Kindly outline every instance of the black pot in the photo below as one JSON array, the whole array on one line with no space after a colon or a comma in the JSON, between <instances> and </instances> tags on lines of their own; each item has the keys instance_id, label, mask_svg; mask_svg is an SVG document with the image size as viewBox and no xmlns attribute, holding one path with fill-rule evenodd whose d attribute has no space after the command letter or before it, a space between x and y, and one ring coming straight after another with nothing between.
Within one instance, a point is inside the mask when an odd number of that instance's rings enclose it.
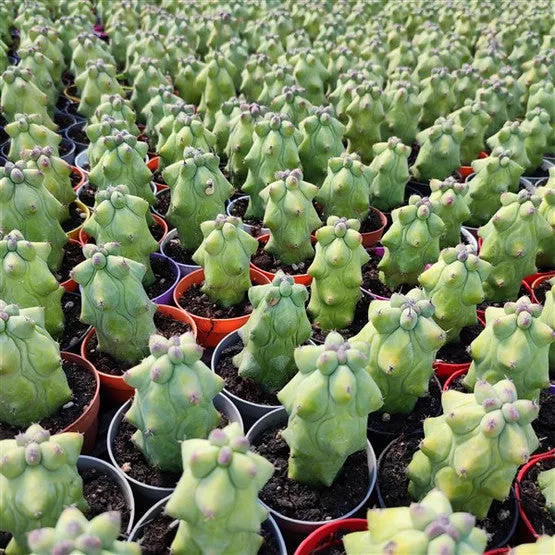
<instances>
[{"instance_id":1,"label":"black pot","mask_svg":"<svg viewBox=\"0 0 555 555\"><path fill-rule=\"evenodd\" d=\"M70 127L65 130L64 134L65 138L71 142L75 145L75 154L78 154L83 151L87 149L89 143L84 143L79 139L83 139L83 130L85 122L77 120ZM68 115L69 117L73 117Z\"/></svg>"},{"instance_id":2,"label":"black pot","mask_svg":"<svg viewBox=\"0 0 555 555\"><path fill-rule=\"evenodd\" d=\"M57 126L58 124L58 133L61 134L76 123L76 118L73 116L63 111L58 109L55 113L53 119Z\"/></svg>"}]
</instances>

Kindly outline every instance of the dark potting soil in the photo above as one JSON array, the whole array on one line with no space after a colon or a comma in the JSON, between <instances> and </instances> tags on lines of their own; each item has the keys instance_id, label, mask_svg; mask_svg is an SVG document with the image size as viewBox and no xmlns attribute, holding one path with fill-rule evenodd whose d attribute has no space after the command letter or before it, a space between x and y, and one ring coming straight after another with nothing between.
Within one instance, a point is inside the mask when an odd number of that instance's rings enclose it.
<instances>
[{"instance_id":1,"label":"dark potting soil","mask_svg":"<svg viewBox=\"0 0 555 555\"><path fill-rule=\"evenodd\" d=\"M80 417L93 398L96 390L96 382L94 376L82 367L70 361L63 360L62 367L67 378L72 394L70 401L64 405L53 415L40 421L39 424L44 428L50 431L52 435L60 432ZM0 423L0 440L7 439L12 439L20 433L25 431L28 426L11 426L4 423Z\"/></svg>"},{"instance_id":2,"label":"dark potting soil","mask_svg":"<svg viewBox=\"0 0 555 555\"><path fill-rule=\"evenodd\" d=\"M397 290L393 290L384 284L379 280L379 272L377 267L381 259L374 250L367 250L370 257L370 261L362 267L362 273L363 281L361 287L366 290L376 295L387 298L390 298L392 294L396 292L404 294L408 293L414 286L404 284L398 287Z\"/></svg>"},{"instance_id":3,"label":"dark potting soil","mask_svg":"<svg viewBox=\"0 0 555 555\"><path fill-rule=\"evenodd\" d=\"M471 358L468 351L470 345L484 329L482 325L478 323L471 326L466 326L461 330L460 341L449 343L440 348L435 359L443 362L457 364L471 362Z\"/></svg>"},{"instance_id":4,"label":"dark potting soil","mask_svg":"<svg viewBox=\"0 0 555 555\"><path fill-rule=\"evenodd\" d=\"M551 535L555 535L555 518L546 506L546 500L539 487L537 480L539 473L543 471L549 470L555 467L555 459L545 459L532 466L520 483L521 501L521 505L534 529L540 534Z\"/></svg>"},{"instance_id":5,"label":"dark potting soil","mask_svg":"<svg viewBox=\"0 0 555 555\"><path fill-rule=\"evenodd\" d=\"M152 176L152 180L154 183L166 185L166 183L163 177L162 172L163 171L158 168L153 172Z\"/></svg>"},{"instance_id":6,"label":"dark potting soil","mask_svg":"<svg viewBox=\"0 0 555 555\"><path fill-rule=\"evenodd\" d=\"M168 515L160 514L147 523L141 531L143 533L136 539L140 541L141 549L143 555L159 555L170 554L170 546L174 539L178 529L177 525L169 526L176 520ZM261 532L264 542L257 553L260 555L279 555L280 552L278 543L269 525L263 522Z\"/></svg>"},{"instance_id":7,"label":"dark potting soil","mask_svg":"<svg viewBox=\"0 0 555 555\"><path fill-rule=\"evenodd\" d=\"M252 263L259 268L267 272L274 273L281 269L285 274L292 275L306 274L307 271L312 262L311 259L303 261L297 264L286 264L277 259L272 255L268 253L264 250L265 244L259 243L258 248L252 259Z\"/></svg>"},{"instance_id":8,"label":"dark potting soil","mask_svg":"<svg viewBox=\"0 0 555 555\"><path fill-rule=\"evenodd\" d=\"M156 203L154 207L159 214L165 216L169 208L170 203L171 199L171 192L169 188L160 192L156 197ZM154 183L159 182L155 176L153 176Z\"/></svg>"},{"instance_id":9,"label":"dark potting soil","mask_svg":"<svg viewBox=\"0 0 555 555\"><path fill-rule=\"evenodd\" d=\"M58 133L69 128L71 126L75 124L75 120L69 115L59 111L55 113L53 120L58 127Z\"/></svg>"},{"instance_id":10,"label":"dark potting soil","mask_svg":"<svg viewBox=\"0 0 555 555\"><path fill-rule=\"evenodd\" d=\"M82 175L74 171L73 170L70 176L71 184L72 188L74 188L79 185L79 184L81 181Z\"/></svg>"},{"instance_id":11,"label":"dark potting soil","mask_svg":"<svg viewBox=\"0 0 555 555\"><path fill-rule=\"evenodd\" d=\"M58 148L60 156L61 157L62 157L66 155L71 151L73 146L71 142L70 141L62 140L59 145Z\"/></svg>"},{"instance_id":12,"label":"dark potting soil","mask_svg":"<svg viewBox=\"0 0 555 555\"><path fill-rule=\"evenodd\" d=\"M549 389L545 389L540 392L540 398L539 402L540 408L538 418L532 422L532 426L540 442L540 446L536 452L547 452L555 447L555 395L550 393Z\"/></svg>"},{"instance_id":13,"label":"dark potting soil","mask_svg":"<svg viewBox=\"0 0 555 555\"><path fill-rule=\"evenodd\" d=\"M135 365L131 363L118 361L108 353L103 353L98 350L98 340L95 332L88 342L86 348L87 357L98 370L106 374L118 376L123 375L126 371ZM154 316L154 322L157 332L167 338L177 335L192 331L191 326L187 323L175 320L169 316L156 312Z\"/></svg>"},{"instance_id":14,"label":"dark potting soil","mask_svg":"<svg viewBox=\"0 0 555 555\"><path fill-rule=\"evenodd\" d=\"M71 270L80 263L85 260L82 250L82 246L80 244L68 241L64 247L64 254L60 268L55 274L56 279L61 283L69 279Z\"/></svg>"},{"instance_id":15,"label":"dark potting soil","mask_svg":"<svg viewBox=\"0 0 555 555\"><path fill-rule=\"evenodd\" d=\"M73 201L69 206L69 218L62 222L61 226L65 233L73 230L82 225L84 221L86 216L84 212L82 212L78 205Z\"/></svg>"},{"instance_id":16,"label":"dark potting soil","mask_svg":"<svg viewBox=\"0 0 555 555\"><path fill-rule=\"evenodd\" d=\"M466 388L463 383L464 378L466 377L466 373L461 375L460 375L455 378L450 382L448 390L449 389L451 389L459 392L466 393L470 393L470 391L466 389Z\"/></svg>"},{"instance_id":17,"label":"dark potting soil","mask_svg":"<svg viewBox=\"0 0 555 555\"><path fill-rule=\"evenodd\" d=\"M488 307L492 306L502 308L507 301L500 302L496 302L488 300L485 301L478 305L477 308L479 310L483 310L485 311ZM530 297L531 295L529 291L522 285L521 286L518 293L518 298L521 298L522 296L526 296Z\"/></svg>"},{"instance_id":18,"label":"dark potting soil","mask_svg":"<svg viewBox=\"0 0 555 555\"><path fill-rule=\"evenodd\" d=\"M201 284L193 284L190 288L185 291L179 300L179 305L183 307L194 315L210 319L226 319L240 317L252 313L252 306L249 301L247 296L238 304L227 307L221 307L209 299L205 294L201 292Z\"/></svg>"},{"instance_id":19,"label":"dark potting soil","mask_svg":"<svg viewBox=\"0 0 555 555\"><path fill-rule=\"evenodd\" d=\"M368 309L371 302L373 299L368 295L363 292L356 306L353 321L348 327L336 331L342 335L345 339L349 339L359 333L368 322ZM324 343L325 339L329 332L322 330L318 325L314 324L312 326L313 331L312 340L317 343Z\"/></svg>"},{"instance_id":20,"label":"dark potting soil","mask_svg":"<svg viewBox=\"0 0 555 555\"><path fill-rule=\"evenodd\" d=\"M168 290L170 286L174 283L177 276L173 272L174 268L166 258L160 257L161 258L155 257L151 259L151 265L155 278L154 282L145 289L147 296L151 299L155 298Z\"/></svg>"},{"instance_id":21,"label":"dark potting soil","mask_svg":"<svg viewBox=\"0 0 555 555\"><path fill-rule=\"evenodd\" d=\"M62 81L66 87L72 87L74 84L74 78L73 74L68 71L64 71L62 75Z\"/></svg>"},{"instance_id":22,"label":"dark potting soil","mask_svg":"<svg viewBox=\"0 0 555 555\"><path fill-rule=\"evenodd\" d=\"M240 340L239 342L223 350L218 366L215 370L224 380L226 389L238 397L247 401L260 404L277 406L281 405L275 393L270 393L264 390L258 383L251 379L239 376L238 371L231 359L243 349L243 344Z\"/></svg>"},{"instance_id":23,"label":"dark potting soil","mask_svg":"<svg viewBox=\"0 0 555 555\"><path fill-rule=\"evenodd\" d=\"M398 435L411 433L422 429L422 423L427 417L436 416L441 413L441 388L438 382L433 375L428 384L429 392L423 397L419 398L413 410L408 414L390 414L379 411L369 414L368 421L368 429L378 434L384 434L391 435L392 439Z\"/></svg>"},{"instance_id":24,"label":"dark potting soil","mask_svg":"<svg viewBox=\"0 0 555 555\"><path fill-rule=\"evenodd\" d=\"M63 294L61 304L65 319L64 326L64 331L59 341L60 345L60 350L65 351L69 350L79 343L90 325L80 322L81 304L81 296L78 294L70 294L66 292Z\"/></svg>"},{"instance_id":25,"label":"dark potting soil","mask_svg":"<svg viewBox=\"0 0 555 555\"><path fill-rule=\"evenodd\" d=\"M408 493L408 485L409 481L406 475L406 470L414 454L418 449L422 436L405 437L401 436L400 440L390 447L383 456L378 466L378 483L383 500L387 507L409 506L414 501ZM487 550L492 549L506 539L511 529L515 507L514 499L511 494L505 501L501 502L494 500L487 517L476 522L476 526L484 530L488 536Z\"/></svg>"},{"instance_id":26,"label":"dark potting soil","mask_svg":"<svg viewBox=\"0 0 555 555\"><path fill-rule=\"evenodd\" d=\"M84 204L89 207L94 207L95 201L96 188L95 188L87 181L79 191L79 200ZM85 169L87 168L82 168Z\"/></svg>"},{"instance_id":27,"label":"dark potting soil","mask_svg":"<svg viewBox=\"0 0 555 555\"><path fill-rule=\"evenodd\" d=\"M96 469L92 468L80 472L83 482L83 493L85 498L89 505L89 511L85 514L89 520L107 511L116 511L120 512L121 518L121 531L125 531L129 523L130 515L130 510L123 493L117 483L109 476Z\"/></svg>"},{"instance_id":28,"label":"dark potting soil","mask_svg":"<svg viewBox=\"0 0 555 555\"><path fill-rule=\"evenodd\" d=\"M172 259L176 262L182 264L193 265L197 265L191 258L193 251L187 251L182 248L180 239L178 237L174 237L167 242L164 246L164 251L165 255Z\"/></svg>"},{"instance_id":29,"label":"dark potting soil","mask_svg":"<svg viewBox=\"0 0 555 555\"><path fill-rule=\"evenodd\" d=\"M83 127L78 126L74 126L68 130L67 135L69 138L75 142L87 145L90 143L90 140L86 134Z\"/></svg>"},{"instance_id":30,"label":"dark potting soil","mask_svg":"<svg viewBox=\"0 0 555 555\"><path fill-rule=\"evenodd\" d=\"M540 165L536 170L523 176L523 178L542 178L549 177L549 171Z\"/></svg>"},{"instance_id":31,"label":"dark potting soil","mask_svg":"<svg viewBox=\"0 0 555 555\"><path fill-rule=\"evenodd\" d=\"M544 306L547 294L551 289L552 287L549 281L551 280L545 280L538 286L534 289L535 295L539 303L543 304Z\"/></svg>"},{"instance_id":32,"label":"dark potting soil","mask_svg":"<svg viewBox=\"0 0 555 555\"><path fill-rule=\"evenodd\" d=\"M262 221L258 219L248 218L244 217L247 210L248 204L248 199L238 199L230 210L231 215L237 217L241 218L242 222L249 225L253 228L252 235L256 236L260 235L263 227Z\"/></svg>"},{"instance_id":33,"label":"dark potting soil","mask_svg":"<svg viewBox=\"0 0 555 555\"><path fill-rule=\"evenodd\" d=\"M275 470L274 474L260 492L259 497L266 504L288 517L301 520L314 521L323 521L337 518L350 511L361 502L368 490L368 468L366 452L360 451L348 457L343 467L330 487L317 488L302 484L288 478L288 461L290 452L289 447L280 434L284 428L276 426L265 431L254 441L253 449L274 464Z\"/></svg>"}]
</instances>

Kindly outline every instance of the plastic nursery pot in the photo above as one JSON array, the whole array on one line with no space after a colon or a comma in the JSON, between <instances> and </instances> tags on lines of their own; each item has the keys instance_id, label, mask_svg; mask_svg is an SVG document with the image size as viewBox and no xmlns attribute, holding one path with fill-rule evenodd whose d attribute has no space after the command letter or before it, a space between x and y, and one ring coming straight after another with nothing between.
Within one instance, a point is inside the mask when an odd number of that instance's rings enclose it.
<instances>
[{"instance_id":1,"label":"plastic nursery pot","mask_svg":"<svg viewBox=\"0 0 555 555\"><path fill-rule=\"evenodd\" d=\"M99 377L94 367L91 363L80 356L74 353L62 351L61 356L62 360L76 365L95 377L95 392L91 401L80 416L71 424L62 430L60 433L71 432L78 432L84 434L84 439L82 451L86 453L92 451L96 440L98 425L98 415L100 404L100 397L99 393L100 387L100 382Z\"/></svg>"},{"instance_id":2,"label":"plastic nursery pot","mask_svg":"<svg viewBox=\"0 0 555 555\"><path fill-rule=\"evenodd\" d=\"M76 166L71 166L73 177L74 175L74 181L77 181L77 184L73 186L74 191L76 191L84 185L87 179L87 175L85 173L82 169Z\"/></svg>"},{"instance_id":3,"label":"plastic nursery pot","mask_svg":"<svg viewBox=\"0 0 555 555\"><path fill-rule=\"evenodd\" d=\"M523 481L530 470L538 463L542 461L555 460L555 449L546 453L539 454L533 457L519 470L515 483L515 492L518 503L518 508L520 516L524 525L524 534L528 540L533 541L542 535L534 527L521 502L522 494L521 490Z\"/></svg>"},{"instance_id":4,"label":"plastic nursery pot","mask_svg":"<svg viewBox=\"0 0 555 555\"><path fill-rule=\"evenodd\" d=\"M324 553L334 548L341 549L343 536L349 533L367 530L367 520L360 518L350 518L328 523L315 530L306 537L298 547L294 555L318 555L318 553Z\"/></svg>"},{"instance_id":5,"label":"plastic nursery pot","mask_svg":"<svg viewBox=\"0 0 555 555\"><path fill-rule=\"evenodd\" d=\"M151 158L150 158L147 164L148 169L153 173L157 170L158 170L160 158L159 156L155 156ZM160 183L154 182L156 186L156 191L158 192L169 188L166 184L162 184Z\"/></svg>"},{"instance_id":6,"label":"plastic nursery pot","mask_svg":"<svg viewBox=\"0 0 555 555\"><path fill-rule=\"evenodd\" d=\"M55 110L53 121L58 127L58 133L64 132L75 124L77 121L76 117L61 110ZM81 127L83 122L80 122Z\"/></svg>"},{"instance_id":7,"label":"plastic nursery pot","mask_svg":"<svg viewBox=\"0 0 555 555\"><path fill-rule=\"evenodd\" d=\"M71 277L67 277L69 278L59 284L67 291L65 292L73 292L77 291L79 286L78 285ZM81 246L81 244L78 240L74 239L69 239L69 243L71 243L76 245Z\"/></svg>"},{"instance_id":8,"label":"plastic nursery pot","mask_svg":"<svg viewBox=\"0 0 555 555\"><path fill-rule=\"evenodd\" d=\"M79 200L77 198L74 202L77 206L80 212L81 212L86 216L82 220L81 224L75 228L67 232L66 234L69 239L73 239L78 240L79 236L79 233L82 228L83 224L89 219L90 215L90 209L84 204Z\"/></svg>"},{"instance_id":9,"label":"plastic nursery pot","mask_svg":"<svg viewBox=\"0 0 555 555\"><path fill-rule=\"evenodd\" d=\"M372 247L378 243L383 235L386 226L388 222L386 215L374 207L370 206L370 210L375 212L378 214L381 221L381 225L379 229L369 232L361 233L362 239L362 245L366 248Z\"/></svg>"},{"instance_id":10,"label":"plastic nursery pot","mask_svg":"<svg viewBox=\"0 0 555 555\"><path fill-rule=\"evenodd\" d=\"M59 150L60 150L60 157L70 165L73 165L75 158L75 154L76 148L74 142L64 137L62 137Z\"/></svg>"},{"instance_id":11,"label":"plastic nursery pot","mask_svg":"<svg viewBox=\"0 0 555 555\"><path fill-rule=\"evenodd\" d=\"M446 391L450 389L451 389L452 383L457 379L467 374L469 368L471 363L468 363L467 368L462 368L454 372L448 377L443 385L442 391Z\"/></svg>"},{"instance_id":12,"label":"plastic nursery pot","mask_svg":"<svg viewBox=\"0 0 555 555\"><path fill-rule=\"evenodd\" d=\"M155 195L156 199L157 199L155 204L151 206L151 210L152 212L160 217L165 218L166 214L159 211L156 207L159 201L159 196L161 199L163 195L171 195L169 188L170 187L166 187L162 189L157 188L160 184L155 183L155 185L157 189L155 193Z\"/></svg>"},{"instance_id":13,"label":"plastic nursery pot","mask_svg":"<svg viewBox=\"0 0 555 555\"><path fill-rule=\"evenodd\" d=\"M343 520L350 517L366 505L372 491L376 482L377 472L377 465L374 451L368 439L366 449L369 477L368 475L369 484L368 489L362 500L351 510L337 518L325 521L307 521L299 520L285 516L266 504L262 503L270 512L282 530L286 532L302 534L308 534L326 524ZM281 407L261 417L250 429L247 433L247 437L251 444L255 444L257 439L264 431L275 426L287 426L288 416L285 408Z\"/></svg>"},{"instance_id":14,"label":"plastic nursery pot","mask_svg":"<svg viewBox=\"0 0 555 555\"><path fill-rule=\"evenodd\" d=\"M181 304L181 298L185 292L193 286L202 284L204 280L204 270L201 268L181 278L174 291L174 300L175 304L187 312L193 319L196 323L198 331L198 337L197 342L204 347L215 347L225 336L241 327L247 322L250 317L250 313L239 317L223 319L207 318L196 315L188 311L187 307ZM250 270L250 277L253 285L264 285L271 282L268 277L256 269L251 267Z\"/></svg>"},{"instance_id":15,"label":"plastic nursery pot","mask_svg":"<svg viewBox=\"0 0 555 555\"><path fill-rule=\"evenodd\" d=\"M470 366L471 362L461 363L447 363L443 361L439 360L435 360L433 364L434 370L436 376L443 385L443 390L445 390L448 381L452 381L456 375L467 372Z\"/></svg>"},{"instance_id":16,"label":"plastic nursery pot","mask_svg":"<svg viewBox=\"0 0 555 555\"><path fill-rule=\"evenodd\" d=\"M166 250L170 242L178 239L178 233L177 229L173 229L168 232L164 239L160 243L160 249L161 253L168 257L176 263L180 271L180 276L183 277L197 270L201 269L201 267L197 265L181 263L181 262L175 260L169 256Z\"/></svg>"},{"instance_id":17,"label":"plastic nursery pot","mask_svg":"<svg viewBox=\"0 0 555 555\"><path fill-rule=\"evenodd\" d=\"M86 150L80 152L75 156L74 165L81 169L85 175L88 175L89 171L85 169L85 166L88 166L89 164L88 156Z\"/></svg>"},{"instance_id":18,"label":"plastic nursery pot","mask_svg":"<svg viewBox=\"0 0 555 555\"><path fill-rule=\"evenodd\" d=\"M128 541L133 542L141 541L142 533L142 529L150 522L164 514L164 510L170 496L167 496L159 501L150 508L137 523L129 535ZM271 531L279 546L278 555L287 555L287 549L280 530L273 518L269 514L267 518L262 524L262 528ZM178 524L177 519L168 526L171 528L177 528Z\"/></svg>"},{"instance_id":19,"label":"plastic nursery pot","mask_svg":"<svg viewBox=\"0 0 555 555\"><path fill-rule=\"evenodd\" d=\"M83 130L83 124L80 120L64 130L64 135L66 139L74 144L75 148L75 153L76 155L81 152L88 148L88 144L80 141L74 138L74 137L78 132Z\"/></svg>"},{"instance_id":20,"label":"plastic nursery pot","mask_svg":"<svg viewBox=\"0 0 555 555\"><path fill-rule=\"evenodd\" d=\"M474 172L471 165L467 166L462 165L458 170L460 175L463 180L467 180L466 179L469 175L474 173ZM477 159L483 159L488 157L488 153L486 152L480 152L478 155Z\"/></svg>"},{"instance_id":21,"label":"plastic nursery pot","mask_svg":"<svg viewBox=\"0 0 555 555\"><path fill-rule=\"evenodd\" d=\"M244 419L247 430L255 422L263 416L268 413L279 408L282 405L268 405L251 402L244 399L232 393L224 387L223 394L230 398L238 409ZM215 348L211 360L211 368L213 372L217 374L217 369L219 365L222 354L224 350L240 342L241 340L237 331L234 331L222 339Z\"/></svg>"},{"instance_id":22,"label":"plastic nursery pot","mask_svg":"<svg viewBox=\"0 0 555 555\"><path fill-rule=\"evenodd\" d=\"M170 275L166 276L169 285L167 289L159 295L151 299L154 303L162 305L169 305L173 299L173 293L180 278L180 272L176 263L171 259L159 253L154 253L150 255L151 264L156 260L168 261L166 262L171 266Z\"/></svg>"},{"instance_id":23,"label":"plastic nursery pot","mask_svg":"<svg viewBox=\"0 0 555 555\"><path fill-rule=\"evenodd\" d=\"M244 230L255 237L270 234L270 229L263 227L253 226L244 222L243 223ZM226 209L227 215L233 216L233 210L237 204L238 201L248 201L249 197L248 195L244 195L233 199L228 202Z\"/></svg>"},{"instance_id":24,"label":"plastic nursery pot","mask_svg":"<svg viewBox=\"0 0 555 555\"><path fill-rule=\"evenodd\" d=\"M124 382L122 375L113 375L102 372L95 368L100 380L103 391L109 398L118 403L123 403L133 396L134 390ZM197 331L196 324L189 314L175 307L161 304L157 305L157 312L169 316L175 320L187 323L191 326L192 332L196 339ZM81 343L80 353L83 358L92 363L87 357L87 348L90 341L95 333L95 329L91 328Z\"/></svg>"},{"instance_id":25,"label":"plastic nursery pot","mask_svg":"<svg viewBox=\"0 0 555 555\"><path fill-rule=\"evenodd\" d=\"M131 487L139 499L143 500L151 504L159 500L167 497L176 487L163 487L153 486L140 481L130 476L123 471L115 457L113 449L113 445L115 441L121 424L125 416L131 405L132 400L130 398L125 404L121 406L111 421L107 434L107 444L108 454L111 462L120 477L124 479ZM214 399L214 406L220 413L226 417L229 422L238 422L243 429L243 423L240 413L230 400L220 393Z\"/></svg>"},{"instance_id":26,"label":"plastic nursery pot","mask_svg":"<svg viewBox=\"0 0 555 555\"><path fill-rule=\"evenodd\" d=\"M531 284L531 293L533 302L539 303L535 290L546 281L548 281L555 277L555 271L551 271L553 272L538 273L533 276L535 278Z\"/></svg>"},{"instance_id":27,"label":"plastic nursery pot","mask_svg":"<svg viewBox=\"0 0 555 555\"><path fill-rule=\"evenodd\" d=\"M135 502L132 490L126 480L122 478L113 466L103 460L93 457L84 455L80 455L78 459L77 466L79 472L83 472L89 470L95 470L111 478L117 485L124 497L129 510L129 522L125 530L121 531L121 537L127 537L132 532L135 516Z\"/></svg>"},{"instance_id":28,"label":"plastic nursery pot","mask_svg":"<svg viewBox=\"0 0 555 555\"><path fill-rule=\"evenodd\" d=\"M539 186L540 186L543 181L544 180L549 177L549 168L554 166L555 164L548 159L544 158L543 162L536 170L533 175L527 175L523 176L523 179L529 182L530 186L534 189Z\"/></svg>"},{"instance_id":29,"label":"plastic nursery pot","mask_svg":"<svg viewBox=\"0 0 555 555\"><path fill-rule=\"evenodd\" d=\"M306 273L302 274L290 274L296 283L308 286L312 283L312 276ZM262 269L251 262L251 268L254 269L262 274L267 277L270 282L275 278L276 274ZM270 234L265 234L263 235L259 235L257 238L260 243L265 244L270 240ZM313 245L316 241L315 237L312 237Z\"/></svg>"}]
</instances>

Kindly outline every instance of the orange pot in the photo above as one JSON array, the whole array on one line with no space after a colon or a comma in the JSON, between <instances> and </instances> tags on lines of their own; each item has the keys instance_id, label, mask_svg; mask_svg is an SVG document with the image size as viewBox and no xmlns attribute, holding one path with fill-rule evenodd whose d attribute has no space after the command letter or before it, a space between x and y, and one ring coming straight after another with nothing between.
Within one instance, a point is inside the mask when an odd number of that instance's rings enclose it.
<instances>
[{"instance_id":1,"label":"orange pot","mask_svg":"<svg viewBox=\"0 0 555 555\"><path fill-rule=\"evenodd\" d=\"M78 285L70 276L68 279L63 282L59 284L68 292L73 292L78 290ZM81 246L81 244L78 240L74 239L69 239L69 242Z\"/></svg>"},{"instance_id":2,"label":"orange pot","mask_svg":"<svg viewBox=\"0 0 555 555\"><path fill-rule=\"evenodd\" d=\"M555 277L555 271L551 271L553 272L538 273L533 276L535 278L531 284L531 289L532 301L536 303L540 303L539 302L535 294L535 289L545 282ZM527 277L525 281L528 279Z\"/></svg>"},{"instance_id":3,"label":"orange pot","mask_svg":"<svg viewBox=\"0 0 555 555\"><path fill-rule=\"evenodd\" d=\"M74 174L79 176L79 180L78 184L73 187L74 191L76 191L85 184L85 182L87 178L86 174L80 168L76 166L71 166L72 172Z\"/></svg>"},{"instance_id":4,"label":"orange pot","mask_svg":"<svg viewBox=\"0 0 555 555\"><path fill-rule=\"evenodd\" d=\"M462 179L465 180L468 176L474 172L474 171L471 166L462 166L458 169ZM488 154L485 152L480 152L478 155L478 159L483 159L488 157Z\"/></svg>"},{"instance_id":5,"label":"orange pot","mask_svg":"<svg viewBox=\"0 0 555 555\"><path fill-rule=\"evenodd\" d=\"M159 165L160 157L158 156L153 156L155 157L151 157L147 163L147 166L152 173L153 173L158 169ZM154 182L156 186L157 191L159 191L170 188L167 185L159 183Z\"/></svg>"},{"instance_id":6,"label":"orange pot","mask_svg":"<svg viewBox=\"0 0 555 555\"><path fill-rule=\"evenodd\" d=\"M88 207L77 199L73 202L78 206L79 210L85 214L85 217L80 225L66 233L69 239L74 239L78 240L80 230L82 229L82 225L87 221L90 216L90 211Z\"/></svg>"},{"instance_id":7,"label":"orange pot","mask_svg":"<svg viewBox=\"0 0 555 555\"><path fill-rule=\"evenodd\" d=\"M82 453L87 453L92 451L96 440L98 425L98 415L100 404L100 397L99 393L100 387L100 380L95 368L89 361L74 353L62 351L61 354L62 359L80 366L94 376L96 385L93 398L79 418L70 425L63 429L60 433L71 432L81 432L84 436L84 440Z\"/></svg>"},{"instance_id":8,"label":"orange pot","mask_svg":"<svg viewBox=\"0 0 555 555\"><path fill-rule=\"evenodd\" d=\"M241 327L248 321L250 314L233 318L223 319L212 319L199 316L187 311L187 308L179 303L184 292L194 285L203 283L204 279L204 271L202 268L186 275L179 281L174 291L174 302L191 316L195 322L198 330L198 338L197 342L204 347L215 347L225 336ZM270 279L262 272L250 266L250 278L253 283L258 285L270 283Z\"/></svg>"},{"instance_id":9,"label":"orange pot","mask_svg":"<svg viewBox=\"0 0 555 555\"><path fill-rule=\"evenodd\" d=\"M379 229L371 232L361 233L362 239L362 245L366 248L372 247L378 243L383 235L385 228L387 224L387 217L380 211L374 207L370 207L370 210L377 212L380 218L382 224Z\"/></svg>"},{"instance_id":10,"label":"orange pot","mask_svg":"<svg viewBox=\"0 0 555 555\"><path fill-rule=\"evenodd\" d=\"M95 368L95 370L99 377L101 386L109 398L121 404L131 398L134 393L134 389L129 386L123 379L122 375L118 376L104 373ZM193 318L186 312L178 308L166 305L157 305L157 311L173 318L178 321L184 322L190 325L195 338L197 337L197 327ZM81 345L81 356L94 367L91 362L87 359L87 345L95 333L95 329L93 327L85 337Z\"/></svg>"}]
</instances>

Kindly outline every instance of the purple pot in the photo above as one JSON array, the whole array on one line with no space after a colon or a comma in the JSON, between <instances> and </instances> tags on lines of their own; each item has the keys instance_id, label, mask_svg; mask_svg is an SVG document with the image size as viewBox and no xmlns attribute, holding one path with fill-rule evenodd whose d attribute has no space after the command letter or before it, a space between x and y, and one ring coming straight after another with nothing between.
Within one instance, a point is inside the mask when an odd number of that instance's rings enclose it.
<instances>
[{"instance_id":1,"label":"purple pot","mask_svg":"<svg viewBox=\"0 0 555 555\"><path fill-rule=\"evenodd\" d=\"M173 292L180 278L180 271L178 266L173 260L166 256L162 254L158 253L154 253L150 255L151 261L154 259L165 259L170 265L172 269L171 272L171 276L168 276L170 284L169 288L161 294L151 300L157 304L173 305Z\"/></svg>"},{"instance_id":2,"label":"purple pot","mask_svg":"<svg viewBox=\"0 0 555 555\"><path fill-rule=\"evenodd\" d=\"M160 245L160 250L163 255L169 258L178 266L180 273L180 277L183 277L196 270L200 269L200 266L180 263L175 261L166 255L165 251L165 247L171 240L176 239L178 234L176 229L172 229L163 240Z\"/></svg>"}]
</instances>

